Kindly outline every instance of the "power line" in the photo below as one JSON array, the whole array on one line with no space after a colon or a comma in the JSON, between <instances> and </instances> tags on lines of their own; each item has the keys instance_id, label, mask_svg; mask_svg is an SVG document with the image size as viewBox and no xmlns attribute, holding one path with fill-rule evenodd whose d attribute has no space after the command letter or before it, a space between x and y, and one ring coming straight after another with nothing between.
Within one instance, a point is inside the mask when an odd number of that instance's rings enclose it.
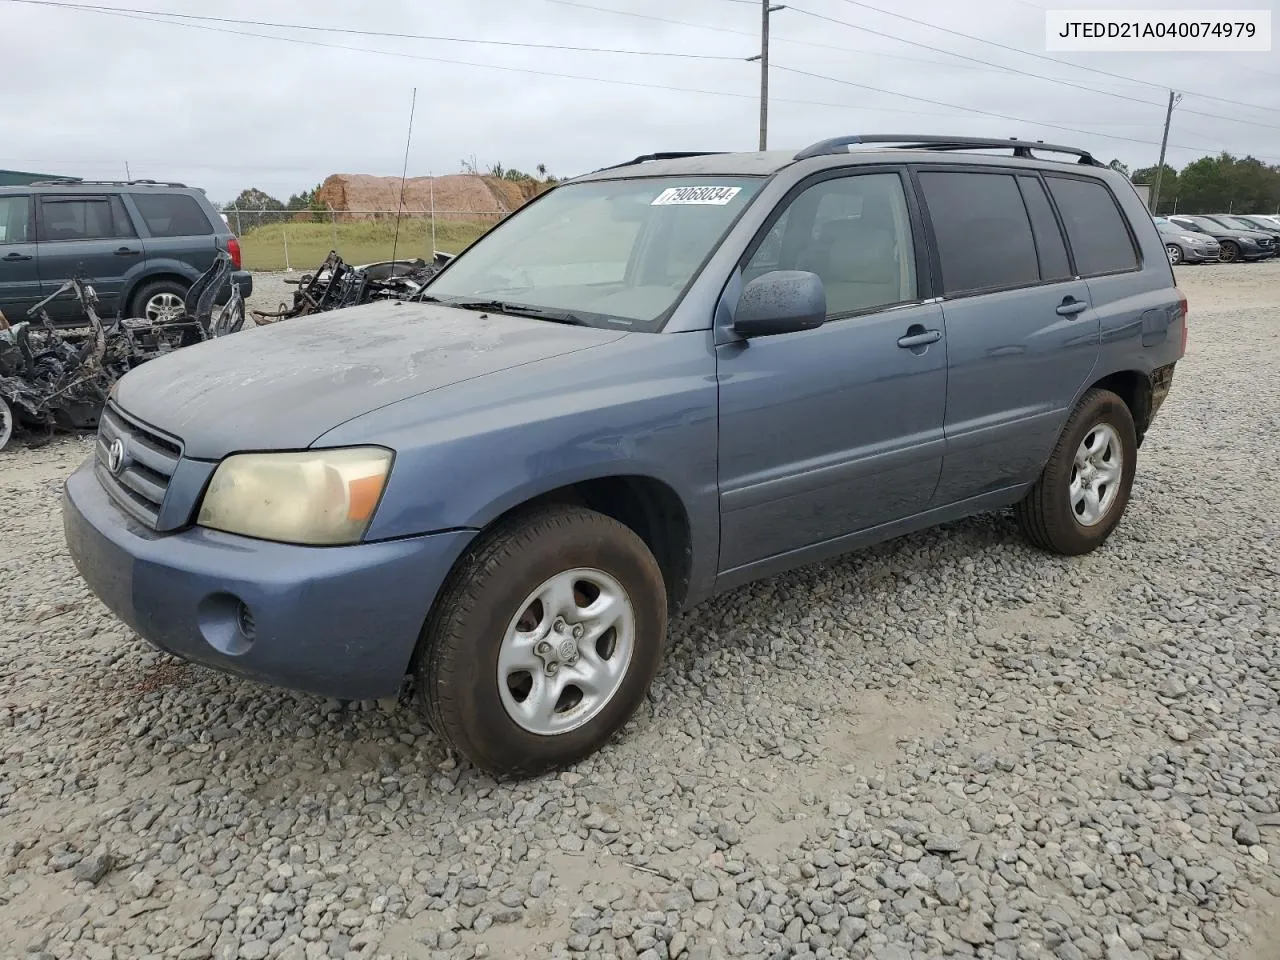
<instances>
[{"instance_id":1,"label":"power line","mask_svg":"<svg viewBox=\"0 0 1280 960\"><path fill-rule=\"evenodd\" d=\"M113 14L126 14L223 24L307 31L379 38L413 40L576 52L741 62L741 57L653 50L641 50L482 39L373 30L221 17L74 2L63 0L4 0L6 2L61 9ZM750 4L754 0L741 0Z\"/></svg>"},{"instance_id":2,"label":"power line","mask_svg":"<svg viewBox=\"0 0 1280 960\"><path fill-rule=\"evenodd\" d=\"M1154 87L1166 91L1167 85L1134 78L1036 53L932 23L871 5L860 0L842 0L844 3L894 18L1015 53L1079 70L1087 71L1114 79ZM1185 94L1234 106L1245 106L1269 112L1280 112L1280 108L1271 107L1182 89ZM1209 114L1200 114L1218 119L1235 119ZM1195 111L1183 111L1190 114ZM1237 121L1247 123L1251 121Z\"/></svg>"},{"instance_id":3,"label":"power line","mask_svg":"<svg viewBox=\"0 0 1280 960\"><path fill-rule=\"evenodd\" d=\"M949 67L987 73L1004 73L1004 69L976 61L982 66L975 66L909 56L876 50L870 50L813 41L777 36L770 41L849 54L880 57L907 62ZM750 38L758 41L760 33L724 26L707 24L600 6L575 0L545 0L564 6L678 26L686 27ZM758 7L758 0L726 0L726 2L745 3ZM796 9L789 5L787 9ZM950 55L948 51L941 51Z\"/></svg>"},{"instance_id":4,"label":"power line","mask_svg":"<svg viewBox=\"0 0 1280 960\"><path fill-rule=\"evenodd\" d=\"M614 78L562 73L525 67L518 67L420 55L405 52L356 47L286 36L256 33L197 23L190 23L131 13L105 11L99 11L120 18L206 31L321 48L434 63L489 69L562 79L604 83L614 85L725 97L753 101L757 99L755 94L705 89ZM784 98L772 98L776 102L849 110L850 104L806 99ZM868 107L859 108L880 112L907 113L925 116L944 116L948 114L918 111L905 111L895 107Z\"/></svg>"},{"instance_id":5,"label":"power line","mask_svg":"<svg viewBox=\"0 0 1280 960\"><path fill-rule=\"evenodd\" d=\"M623 86L751 100L757 99L754 94L686 87L606 77L598 77L413 54L406 52L355 47L293 37L249 32L195 22L171 19L169 14L134 13L107 7L93 7L92 11L121 18L314 47L437 63L528 74L559 79L604 83ZM1157 142L1103 133L1080 128L1031 120L939 101L776 64L776 69L807 77L964 112L1018 123L1145 145L1156 145ZM937 117L937 113L793 98L772 98L777 102L782 102L847 110L851 108ZM75 7L71 4L56 3L51 0L9 0L9 2L38 2L47 6ZM550 0L572 6L588 6L571 0ZM1204 148L1173 144L1175 148L1195 151Z\"/></svg>"},{"instance_id":6,"label":"power line","mask_svg":"<svg viewBox=\"0 0 1280 960\"><path fill-rule=\"evenodd\" d=\"M1076 133L1083 135L1158 147L1160 141L1146 140L1112 134L1103 134L1087 129L1026 119L971 107L967 107L896 91L888 91L874 86L790 67L775 63L775 69L799 75L880 93L886 93L906 99L1007 121ZM1175 148L1193 151L1210 148L1177 144L1169 144Z\"/></svg>"}]
</instances>

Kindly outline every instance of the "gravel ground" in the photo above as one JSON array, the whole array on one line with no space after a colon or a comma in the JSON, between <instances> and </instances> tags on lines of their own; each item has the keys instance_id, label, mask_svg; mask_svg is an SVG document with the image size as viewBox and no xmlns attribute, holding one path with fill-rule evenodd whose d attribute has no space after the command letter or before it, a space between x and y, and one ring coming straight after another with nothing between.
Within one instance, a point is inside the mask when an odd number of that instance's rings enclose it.
<instances>
[{"instance_id":1,"label":"gravel ground","mask_svg":"<svg viewBox=\"0 0 1280 960\"><path fill-rule=\"evenodd\" d=\"M566 957L710 960L713 956L911 959L944 956L1071 960L1274 960L1280 950L1280 728L1277 606L1280 476L1280 263L1180 269L1192 306L1190 353L1143 452L1129 515L1104 551L1072 561L1026 548L1006 515L980 517L741 589L681 617L651 700L619 741L571 771L527 783L499 783L455 762L407 708L384 703L337 704L225 677L158 654L117 623L81 586L63 549L57 496L61 479L91 449L88 439L69 439L0 456L0 954L65 960Z\"/></svg>"}]
</instances>

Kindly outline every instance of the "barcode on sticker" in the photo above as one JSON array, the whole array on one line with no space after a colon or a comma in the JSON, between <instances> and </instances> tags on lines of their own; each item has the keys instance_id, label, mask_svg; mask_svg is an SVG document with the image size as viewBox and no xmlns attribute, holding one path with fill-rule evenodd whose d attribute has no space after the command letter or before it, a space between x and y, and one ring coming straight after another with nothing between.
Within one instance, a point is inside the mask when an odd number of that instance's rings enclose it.
<instances>
[{"instance_id":1,"label":"barcode on sticker","mask_svg":"<svg viewBox=\"0 0 1280 960\"><path fill-rule=\"evenodd\" d=\"M689 186L667 188L650 203L655 206L666 205L698 204L711 205L727 205L740 191L741 187L713 186Z\"/></svg>"}]
</instances>

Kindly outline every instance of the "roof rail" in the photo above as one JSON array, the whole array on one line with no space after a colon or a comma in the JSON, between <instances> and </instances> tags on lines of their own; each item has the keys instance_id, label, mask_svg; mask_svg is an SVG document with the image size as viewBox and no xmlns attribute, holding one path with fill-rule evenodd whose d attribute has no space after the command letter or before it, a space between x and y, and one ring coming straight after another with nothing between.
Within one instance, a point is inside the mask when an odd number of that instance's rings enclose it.
<instances>
[{"instance_id":1,"label":"roof rail","mask_svg":"<svg viewBox=\"0 0 1280 960\"><path fill-rule=\"evenodd\" d=\"M628 161L600 168L594 172L600 172L606 170L616 169L646 162L673 159L679 159L702 156L721 155L725 151L677 151L675 152L658 152L640 156Z\"/></svg>"},{"instance_id":2,"label":"roof rail","mask_svg":"<svg viewBox=\"0 0 1280 960\"><path fill-rule=\"evenodd\" d=\"M163 187L187 189L187 184L175 182L162 182L151 179L141 179L124 181L106 180L83 180L71 178L61 178L32 182L29 186L91 186L100 185L123 186L159 186Z\"/></svg>"},{"instance_id":3,"label":"roof rail","mask_svg":"<svg viewBox=\"0 0 1280 960\"><path fill-rule=\"evenodd\" d=\"M905 149L915 149L944 151L989 148L1011 148L1015 157L1033 159L1032 150L1072 155L1078 158L1078 163L1083 165L1104 166L1087 151L1079 148L1045 143L1041 141L1025 141L1014 138L1003 139L929 135L905 135L870 134L846 136L819 141L796 153L794 157L796 161L819 156L834 155L846 152L848 146L862 144L896 144Z\"/></svg>"}]
</instances>

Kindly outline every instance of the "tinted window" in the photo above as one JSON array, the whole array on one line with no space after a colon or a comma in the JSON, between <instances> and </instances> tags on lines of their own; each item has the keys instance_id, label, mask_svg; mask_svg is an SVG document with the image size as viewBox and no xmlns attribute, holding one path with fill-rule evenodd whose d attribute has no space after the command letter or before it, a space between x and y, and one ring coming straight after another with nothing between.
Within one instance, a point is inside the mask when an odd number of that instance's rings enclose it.
<instances>
[{"instance_id":1,"label":"tinted window","mask_svg":"<svg viewBox=\"0 0 1280 960\"><path fill-rule=\"evenodd\" d=\"M1018 185L1013 175L961 172L922 172L920 181L936 236L945 292L949 296L979 291L1028 285L1039 282L1040 276L1032 230Z\"/></svg>"},{"instance_id":2,"label":"tinted window","mask_svg":"<svg viewBox=\"0 0 1280 960\"><path fill-rule=\"evenodd\" d=\"M180 194L133 193L131 197L153 237L177 237L210 235L212 231L209 221L194 198Z\"/></svg>"},{"instance_id":3,"label":"tinted window","mask_svg":"<svg viewBox=\"0 0 1280 960\"><path fill-rule=\"evenodd\" d=\"M1108 188L1100 182L1056 177L1048 177L1049 187L1063 219L1079 273L1088 276L1130 270L1138 266L1138 257L1121 211Z\"/></svg>"},{"instance_id":4,"label":"tinted window","mask_svg":"<svg viewBox=\"0 0 1280 960\"><path fill-rule=\"evenodd\" d=\"M0 244L8 244L23 243L29 241L29 198L25 196L8 196L0 198Z\"/></svg>"},{"instance_id":5,"label":"tinted window","mask_svg":"<svg viewBox=\"0 0 1280 960\"><path fill-rule=\"evenodd\" d=\"M1037 177L1019 176L1018 181L1027 210L1030 216L1042 281L1069 279L1072 275L1066 248L1059 225L1043 186Z\"/></svg>"},{"instance_id":6,"label":"tinted window","mask_svg":"<svg viewBox=\"0 0 1280 960\"><path fill-rule=\"evenodd\" d=\"M894 172L827 179L807 188L793 200L747 264L743 275L749 280L771 270L804 270L816 273L824 282L829 316L840 316L916 299L917 295L913 241L902 179Z\"/></svg>"},{"instance_id":7,"label":"tinted window","mask_svg":"<svg viewBox=\"0 0 1280 960\"><path fill-rule=\"evenodd\" d=\"M42 198L40 205L40 241L45 242L104 239L133 236L133 232L120 199L96 198Z\"/></svg>"}]
</instances>

